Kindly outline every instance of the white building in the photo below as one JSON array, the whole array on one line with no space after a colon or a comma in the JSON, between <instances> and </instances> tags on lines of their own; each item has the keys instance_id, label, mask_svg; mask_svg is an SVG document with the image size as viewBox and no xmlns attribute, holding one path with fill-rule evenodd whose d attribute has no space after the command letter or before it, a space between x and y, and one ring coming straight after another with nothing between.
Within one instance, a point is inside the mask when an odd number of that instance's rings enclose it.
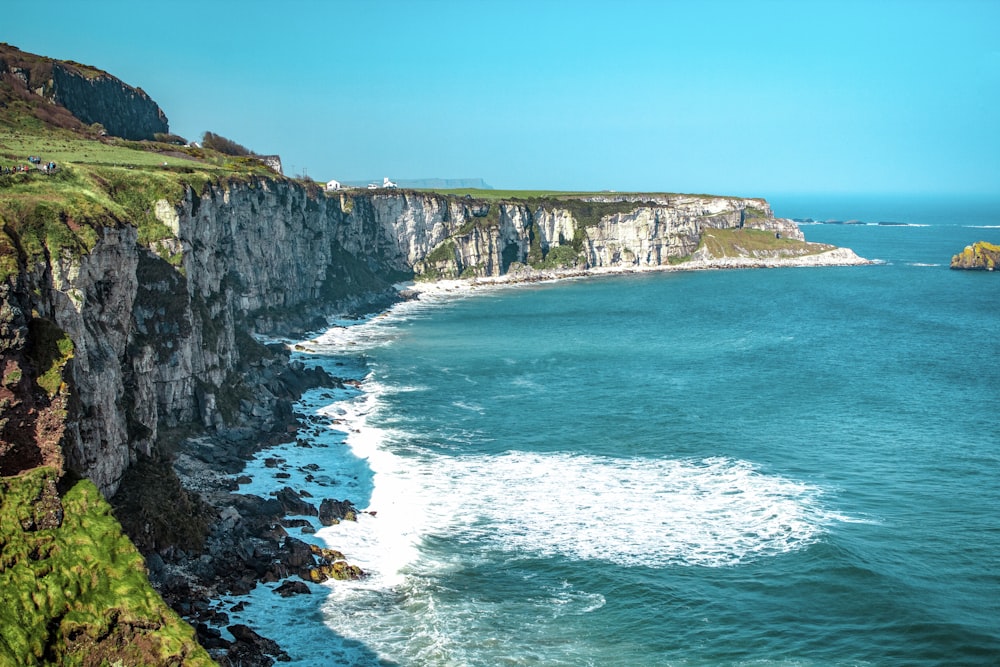
<instances>
[{"instance_id":1,"label":"white building","mask_svg":"<svg viewBox=\"0 0 1000 667\"><path fill-rule=\"evenodd\" d=\"M396 183L392 182L388 177L384 177L382 187L385 188L395 188L397 187Z\"/></svg>"},{"instance_id":2,"label":"white building","mask_svg":"<svg viewBox=\"0 0 1000 667\"><path fill-rule=\"evenodd\" d=\"M325 190L328 191L338 191L342 189L341 183L335 180L331 180L326 183Z\"/></svg>"}]
</instances>

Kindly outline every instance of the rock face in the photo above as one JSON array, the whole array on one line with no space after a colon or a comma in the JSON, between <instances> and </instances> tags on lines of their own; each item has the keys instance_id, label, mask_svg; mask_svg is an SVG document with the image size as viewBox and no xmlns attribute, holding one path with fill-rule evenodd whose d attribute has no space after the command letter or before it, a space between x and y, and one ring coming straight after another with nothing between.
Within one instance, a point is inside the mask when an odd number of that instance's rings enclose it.
<instances>
[{"instance_id":1,"label":"rock face","mask_svg":"<svg viewBox=\"0 0 1000 667\"><path fill-rule=\"evenodd\" d=\"M0 76L10 77L8 83L15 83L20 96L35 95L34 104L45 102L64 108L85 125L100 123L109 134L131 140L153 139L155 133L169 133L168 121L162 110L142 89L133 87L106 72L72 62L56 60L24 52L3 43L0 47Z\"/></svg>"},{"instance_id":2,"label":"rock face","mask_svg":"<svg viewBox=\"0 0 1000 667\"><path fill-rule=\"evenodd\" d=\"M950 269L994 271L1000 264L1000 246L983 241L979 241L965 248L962 252L953 256L950 265Z\"/></svg>"},{"instance_id":3,"label":"rock face","mask_svg":"<svg viewBox=\"0 0 1000 667\"><path fill-rule=\"evenodd\" d=\"M141 89L130 86L110 75L88 78L63 65L57 64L53 67L52 98L55 103L65 107L85 124L100 123L109 134L127 139L138 140L153 139L155 133L169 133L167 117L154 101Z\"/></svg>"},{"instance_id":4,"label":"rock face","mask_svg":"<svg viewBox=\"0 0 1000 667\"><path fill-rule=\"evenodd\" d=\"M600 200L543 200L497 203L405 191L323 195L277 177L211 183L196 191L188 187L180 201L150 202L151 208L174 235L144 248L132 226L104 227L95 248L80 256L50 256L22 269L0 290L6 389L13 395L43 369L25 367L24 380L10 364L27 355L26 321L49 323L72 339L73 353L65 361L65 391L49 399L63 402L65 468L92 479L107 496L114 494L127 467L140 455L149 454L163 429L193 423L210 431L250 427L266 430L280 422L278 397L288 390L276 378L288 359L266 349L249 334L293 326L316 329L325 325L321 316L336 306L384 305L399 297L388 281L422 274L428 277L497 277L530 264L574 268L657 267L693 254L705 229L752 228L801 239L795 223L774 218L764 200L695 196L619 197Z\"/></svg>"},{"instance_id":5,"label":"rock face","mask_svg":"<svg viewBox=\"0 0 1000 667\"><path fill-rule=\"evenodd\" d=\"M410 270L428 277L495 277L507 274L512 265L541 265L550 268L607 269L631 267L652 268L667 265L691 255L698 246L704 228L740 228L766 230L791 239L804 239L798 227L789 220L775 219L766 200L678 195L595 197L565 200L534 200L495 203L411 193L356 196L346 216L346 229L367 229L363 237L370 245L363 248L352 245L355 241L346 238L343 245L353 252L376 251L387 264L400 271ZM341 208L346 208L346 195L341 197Z\"/></svg>"}]
</instances>

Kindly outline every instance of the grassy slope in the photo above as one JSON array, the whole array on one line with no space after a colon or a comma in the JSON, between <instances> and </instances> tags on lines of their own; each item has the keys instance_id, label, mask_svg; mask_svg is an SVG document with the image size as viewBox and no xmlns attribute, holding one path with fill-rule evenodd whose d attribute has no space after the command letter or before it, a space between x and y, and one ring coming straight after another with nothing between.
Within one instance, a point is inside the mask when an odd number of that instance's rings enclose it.
<instances>
[{"instance_id":1,"label":"grassy slope","mask_svg":"<svg viewBox=\"0 0 1000 667\"><path fill-rule=\"evenodd\" d=\"M115 664L204 665L215 664L195 640L193 630L170 609L148 583L143 559L125 535L95 486L87 480L78 481L62 494L61 503L46 489L54 489L55 471L42 467L16 477L0 478L0 659L0 663L15 665L84 665ZM58 513L63 514L61 525L55 526Z\"/></svg>"},{"instance_id":2,"label":"grassy slope","mask_svg":"<svg viewBox=\"0 0 1000 667\"><path fill-rule=\"evenodd\" d=\"M703 231L699 249L707 248L713 258L738 257L794 257L820 253L834 249L832 245L813 243L787 238L777 238L773 232L746 228L748 229L707 229Z\"/></svg>"},{"instance_id":3,"label":"grassy slope","mask_svg":"<svg viewBox=\"0 0 1000 667\"><path fill-rule=\"evenodd\" d=\"M32 117L8 113L0 119L0 165L26 164L28 155L40 156L43 162L55 161L59 168L53 175L37 171L0 176L0 281L16 271L18 246L28 262L36 261L47 252L54 257L66 251L74 255L89 251L97 241L99 228L132 224L138 228L140 242L146 245L169 236L172 232L153 215L151 204L159 199L180 200L186 185L200 191L206 182L255 174L273 177L274 173L254 160L231 158L199 149L189 149L152 142L130 142L114 139L89 139L64 130L45 127Z\"/></svg>"}]
</instances>

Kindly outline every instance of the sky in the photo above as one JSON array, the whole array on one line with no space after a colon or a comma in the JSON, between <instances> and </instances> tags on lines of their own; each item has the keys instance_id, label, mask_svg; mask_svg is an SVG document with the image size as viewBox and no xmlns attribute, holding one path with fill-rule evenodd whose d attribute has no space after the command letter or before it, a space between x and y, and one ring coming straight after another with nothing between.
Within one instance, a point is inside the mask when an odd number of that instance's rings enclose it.
<instances>
[{"instance_id":1,"label":"sky","mask_svg":"<svg viewBox=\"0 0 1000 667\"><path fill-rule=\"evenodd\" d=\"M149 93L167 114L171 131L193 141L213 131L263 154L280 153L286 174L340 181L429 178L480 178L499 189L660 191L762 196L790 193L1000 194L1000 0L727 1L379 0L172 0L168 2L59 0L7 2L0 19L0 39L25 51L96 66Z\"/></svg>"}]
</instances>

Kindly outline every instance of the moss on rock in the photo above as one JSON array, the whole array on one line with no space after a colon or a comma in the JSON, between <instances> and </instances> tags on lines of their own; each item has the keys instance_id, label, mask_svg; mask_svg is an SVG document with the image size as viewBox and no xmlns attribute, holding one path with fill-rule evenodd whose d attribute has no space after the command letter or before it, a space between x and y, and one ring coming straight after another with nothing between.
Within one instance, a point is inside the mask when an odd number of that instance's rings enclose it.
<instances>
[{"instance_id":1,"label":"moss on rock","mask_svg":"<svg viewBox=\"0 0 1000 667\"><path fill-rule=\"evenodd\" d=\"M40 468L0 481L0 664L32 666L53 664L86 666L107 664L212 665L213 661L195 640L194 631L167 606L148 582L143 558L123 534L108 505L92 482L82 480L69 483L60 497L55 491L56 473L52 468Z\"/></svg>"},{"instance_id":2,"label":"moss on rock","mask_svg":"<svg viewBox=\"0 0 1000 667\"><path fill-rule=\"evenodd\" d=\"M985 241L979 241L964 248L962 252L953 256L949 267L953 269L994 271L1000 263L1000 245L993 244Z\"/></svg>"}]
</instances>

